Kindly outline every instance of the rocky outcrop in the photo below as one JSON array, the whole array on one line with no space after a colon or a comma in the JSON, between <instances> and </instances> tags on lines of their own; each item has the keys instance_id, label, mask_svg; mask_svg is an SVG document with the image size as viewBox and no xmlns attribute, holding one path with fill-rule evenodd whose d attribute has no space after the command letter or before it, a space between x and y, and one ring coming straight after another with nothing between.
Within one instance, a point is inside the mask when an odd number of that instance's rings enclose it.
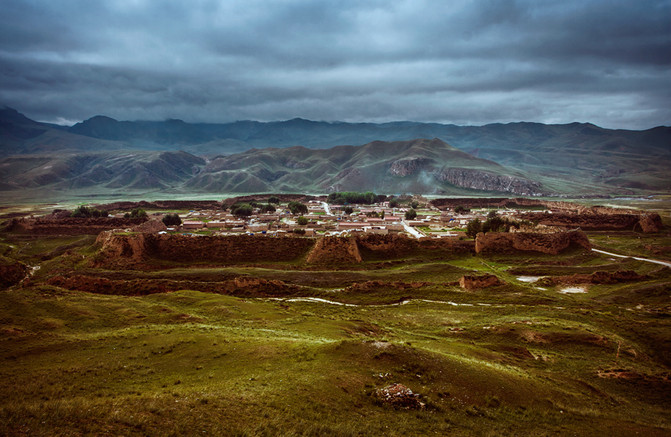
<instances>
[{"instance_id":1,"label":"rocky outcrop","mask_svg":"<svg viewBox=\"0 0 671 437\"><path fill-rule=\"evenodd\" d=\"M533 233L527 232L505 233L492 232L484 233L479 233L476 238L475 247L476 253L501 253L519 251L524 251L537 252L549 254L558 254L567 249L574 247L581 247L590 251L591 245L586 235L581 231L576 230L556 233Z\"/></svg>"},{"instance_id":2,"label":"rocky outcrop","mask_svg":"<svg viewBox=\"0 0 671 437\"><path fill-rule=\"evenodd\" d=\"M496 276L491 274L486 274L484 275L475 276L471 275L465 275L460 278L459 283L460 287L467 290L472 290L486 288L501 285L504 283Z\"/></svg>"},{"instance_id":3,"label":"rocky outcrop","mask_svg":"<svg viewBox=\"0 0 671 437\"><path fill-rule=\"evenodd\" d=\"M379 389L375 390L374 394L377 399L384 403L396 408L405 409L420 409L426 405L420 401L418 394L414 393L411 389L404 385L399 383L394 383Z\"/></svg>"},{"instance_id":4,"label":"rocky outcrop","mask_svg":"<svg viewBox=\"0 0 671 437\"><path fill-rule=\"evenodd\" d=\"M307 264L345 264L360 263L362 258L355 239L351 237L323 237L317 241L307 258Z\"/></svg>"},{"instance_id":5,"label":"rocky outcrop","mask_svg":"<svg viewBox=\"0 0 671 437\"><path fill-rule=\"evenodd\" d=\"M542 194L541 184L535 181L512 176L495 174L491 172L474 169L462 168L446 168L435 173L435 178L442 182L447 182L460 187L478 190L507 192L522 195L538 195Z\"/></svg>"},{"instance_id":6,"label":"rocky outcrop","mask_svg":"<svg viewBox=\"0 0 671 437\"><path fill-rule=\"evenodd\" d=\"M390 166L389 173L394 176L403 177L411 175L422 169L424 166L430 162L430 160L426 158L409 157L394 161Z\"/></svg>"}]
</instances>

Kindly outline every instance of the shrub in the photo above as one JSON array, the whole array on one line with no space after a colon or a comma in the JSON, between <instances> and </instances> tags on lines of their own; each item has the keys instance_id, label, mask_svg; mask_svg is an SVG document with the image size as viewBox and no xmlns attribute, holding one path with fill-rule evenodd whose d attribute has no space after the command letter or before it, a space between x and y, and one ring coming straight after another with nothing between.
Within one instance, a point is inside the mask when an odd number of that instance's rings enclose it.
<instances>
[{"instance_id":1,"label":"shrub","mask_svg":"<svg viewBox=\"0 0 671 437\"><path fill-rule=\"evenodd\" d=\"M394 198L390 200L389 201L389 207L391 208L395 208L399 207L400 203L398 199Z\"/></svg>"},{"instance_id":2,"label":"shrub","mask_svg":"<svg viewBox=\"0 0 671 437\"><path fill-rule=\"evenodd\" d=\"M475 238L476 237L478 233L482 232L482 225L481 221L477 218L474 218L476 219L470 221L467 226L466 231L466 235L471 238Z\"/></svg>"},{"instance_id":3,"label":"shrub","mask_svg":"<svg viewBox=\"0 0 671 437\"><path fill-rule=\"evenodd\" d=\"M162 221L167 227L177 226L181 225L182 221L179 215L175 213L173 214L167 214L163 217Z\"/></svg>"},{"instance_id":4,"label":"shrub","mask_svg":"<svg viewBox=\"0 0 671 437\"><path fill-rule=\"evenodd\" d=\"M308 224L308 220L306 217L302 216L300 216L299 218L298 216L297 223L299 225L304 226Z\"/></svg>"},{"instance_id":5,"label":"shrub","mask_svg":"<svg viewBox=\"0 0 671 437\"><path fill-rule=\"evenodd\" d=\"M270 198L269 196L268 203L271 204L278 204L280 203L280 199L276 196L271 196Z\"/></svg>"},{"instance_id":6,"label":"shrub","mask_svg":"<svg viewBox=\"0 0 671 437\"><path fill-rule=\"evenodd\" d=\"M251 216L253 212L253 208L250 204L246 203L237 203L231 206L231 213L236 216L239 217Z\"/></svg>"},{"instance_id":7,"label":"shrub","mask_svg":"<svg viewBox=\"0 0 671 437\"><path fill-rule=\"evenodd\" d=\"M349 215L353 213L354 211L352 207L348 206L343 209L344 214Z\"/></svg>"},{"instance_id":8,"label":"shrub","mask_svg":"<svg viewBox=\"0 0 671 437\"><path fill-rule=\"evenodd\" d=\"M304 214L308 212L308 209L306 205L302 203L294 201L290 202L289 201L288 208L292 214Z\"/></svg>"},{"instance_id":9,"label":"shrub","mask_svg":"<svg viewBox=\"0 0 671 437\"><path fill-rule=\"evenodd\" d=\"M405 219L408 220L414 220L417 216L417 212L413 209L411 209L405 212Z\"/></svg>"},{"instance_id":10,"label":"shrub","mask_svg":"<svg viewBox=\"0 0 671 437\"><path fill-rule=\"evenodd\" d=\"M147 218L147 212L140 208L134 208L130 213L125 213L123 218L132 219Z\"/></svg>"},{"instance_id":11,"label":"shrub","mask_svg":"<svg viewBox=\"0 0 671 437\"><path fill-rule=\"evenodd\" d=\"M263 213L269 213L274 212L276 211L276 207L270 204L266 204L268 205L261 205L259 209L260 212Z\"/></svg>"},{"instance_id":12,"label":"shrub","mask_svg":"<svg viewBox=\"0 0 671 437\"><path fill-rule=\"evenodd\" d=\"M108 217L108 212L104 210L94 209L96 208L90 208L84 205L80 205L71 213L71 217L81 217L85 218L94 217Z\"/></svg>"}]
</instances>

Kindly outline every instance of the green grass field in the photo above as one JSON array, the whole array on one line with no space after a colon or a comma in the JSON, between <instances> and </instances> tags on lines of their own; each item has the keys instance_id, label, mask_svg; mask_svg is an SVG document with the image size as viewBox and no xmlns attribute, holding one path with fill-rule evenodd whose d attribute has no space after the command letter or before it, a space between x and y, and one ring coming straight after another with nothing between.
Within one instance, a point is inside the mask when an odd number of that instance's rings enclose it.
<instances>
[{"instance_id":1,"label":"green grass field","mask_svg":"<svg viewBox=\"0 0 671 437\"><path fill-rule=\"evenodd\" d=\"M532 254L457 257L442 259L418 256L346 266L306 267L300 263L221 266L168 265L144 271L93 269L86 261L95 254L94 237L31 237L1 233L0 248L4 257L40 267L28 281L0 292L0 435L238 435L242 436L317 435L355 436L362 435L632 435L663 436L671 434L671 324L671 272L657 265L580 251L555 256ZM297 291L283 297L244 297L186 289L143 296L105 295L50 286L46 281L53 275L79 274L123 281L163 280L213 282L244 275L298 285ZM543 287L517 280L522 275L566 275L596 271L634 270L648 278L640 282L587 286L586 293L564 294L561 286ZM424 409L397 409L378 399L374 391L393 383L402 383L420 396ZM637 252L647 245L670 238L665 234L641 243L633 236L591 236L600 248ZM463 274L495 273L506 284L468 292L454 284Z\"/></svg>"}]
</instances>

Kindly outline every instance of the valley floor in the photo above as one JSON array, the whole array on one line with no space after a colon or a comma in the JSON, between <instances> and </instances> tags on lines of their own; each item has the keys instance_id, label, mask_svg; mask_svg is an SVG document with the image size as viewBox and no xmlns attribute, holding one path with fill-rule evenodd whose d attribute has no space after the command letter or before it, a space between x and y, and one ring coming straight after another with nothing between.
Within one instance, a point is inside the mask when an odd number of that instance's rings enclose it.
<instances>
[{"instance_id":1,"label":"valley floor","mask_svg":"<svg viewBox=\"0 0 671 437\"><path fill-rule=\"evenodd\" d=\"M558 255L527 253L482 256L466 255L438 258L418 255L390 260L368 260L356 265L308 267L300 263L237 264L222 266L168 265L144 271L95 268L86 263L97 254L93 236L31 238L4 233L1 242L4 255L36 267L22 283L0 292L0 435L406 435L670 435L671 394L671 269L660 265L579 249ZM232 295L189 289L141 296L91 293L48 283L55 275L86 275L140 285L154 281L216 282L242 277L287 283L293 288L283 293L237 292ZM649 243L668 247L669 235L612 238L596 233L589 238L602 250L623 254L650 255ZM596 272L634 271L644 279L606 284L583 284L584 293L561 293L567 284L547 280ZM388 404L377 391L398 382L416 393L423 407L404 409ZM461 276L495 274L503 284L467 292L456 284ZM547 277L535 283L528 276Z\"/></svg>"}]
</instances>

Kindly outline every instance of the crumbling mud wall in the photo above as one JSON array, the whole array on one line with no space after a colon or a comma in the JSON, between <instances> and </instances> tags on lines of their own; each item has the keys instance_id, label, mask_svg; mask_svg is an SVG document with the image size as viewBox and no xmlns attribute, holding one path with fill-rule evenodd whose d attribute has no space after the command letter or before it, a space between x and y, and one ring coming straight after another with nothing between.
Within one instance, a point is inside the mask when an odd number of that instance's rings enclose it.
<instances>
[{"instance_id":1,"label":"crumbling mud wall","mask_svg":"<svg viewBox=\"0 0 671 437\"><path fill-rule=\"evenodd\" d=\"M591 245L586 235L581 231L575 230L571 231L554 233L528 233L524 232L506 233L491 232L478 234L476 238L475 247L476 253L501 253L519 251L523 251L538 252L548 254L558 254L570 248L579 247L589 250L591 249Z\"/></svg>"},{"instance_id":2,"label":"crumbling mud wall","mask_svg":"<svg viewBox=\"0 0 671 437\"><path fill-rule=\"evenodd\" d=\"M88 218L47 216L42 218L32 218L12 219L8 225L7 230L15 232L26 233L37 235L96 235L103 231L115 229L125 229L142 224L146 219L131 219L108 217L96 217Z\"/></svg>"},{"instance_id":3,"label":"crumbling mud wall","mask_svg":"<svg viewBox=\"0 0 671 437\"><path fill-rule=\"evenodd\" d=\"M270 280L242 276L215 282L211 281L178 280L162 279L143 279L121 280L89 275L56 275L48 279L47 284L68 289L100 294L121 295L144 295L177 291L186 289L219 294L227 294L239 296L266 296L270 297L291 295L299 292L300 287L277 280Z\"/></svg>"},{"instance_id":4,"label":"crumbling mud wall","mask_svg":"<svg viewBox=\"0 0 671 437\"><path fill-rule=\"evenodd\" d=\"M110 266L127 264L150 263L154 261L169 261L185 263L204 263L233 264L245 262L270 262L277 261L290 262L303 258L314 245L316 240L309 238L253 236L196 236L145 234L116 234L112 232L104 232L98 236L96 243L102 245L94 264L98 266Z\"/></svg>"},{"instance_id":5,"label":"crumbling mud wall","mask_svg":"<svg viewBox=\"0 0 671 437\"><path fill-rule=\"evenodd\" d=\"M579 228L583 230L615 230L638 231L648 233L653 233L658 232L663 229L661 217L656 213L632 214L615 213L611 214L595 213L590 213L583 214L547 213L527 213L522 216L523 218L543 225L575 229Z\"/></svg>"},{"instance_id":6,"label":"crumbling mud wall","mask_svg":"<svg viewBox=\"0 0 671 437\"><path fill-rule=\"evenodd\" d=\"M491 274L485 274L477 276L473 275L465 275L460 278L459 283L460 287L467 290L472 290L491 287L501 285L504 283L496 276Z\"/></svg>"},{"instance_id":7,"label":"crumbling mud wall","mask_svg":"<svg viewBox=\"0 0 671 437\"><path fill-rule=\"evenodd\" d=\"M356 240L351 237L323 237L317 241L307 258L307 264L349 264L362 262L362 258Z\"/></svg>"},{"instance_id":8,"label":"crumbling mud wall","mask_svg":"<svg viewBox=\"0 0 671 437\"><path fill-rule=\"evenodd\" d=\"M371 234L356 237L357 244L364 260L387 259L401 258L419 254L433 254L437 256L446 256L458 254L466 254L474 252L474 241L460 240L456 238L445 238L437 239L427 238L417 239L408 237L404 235L394 234L383 235Z\"/></svg>"}]
</instances>

